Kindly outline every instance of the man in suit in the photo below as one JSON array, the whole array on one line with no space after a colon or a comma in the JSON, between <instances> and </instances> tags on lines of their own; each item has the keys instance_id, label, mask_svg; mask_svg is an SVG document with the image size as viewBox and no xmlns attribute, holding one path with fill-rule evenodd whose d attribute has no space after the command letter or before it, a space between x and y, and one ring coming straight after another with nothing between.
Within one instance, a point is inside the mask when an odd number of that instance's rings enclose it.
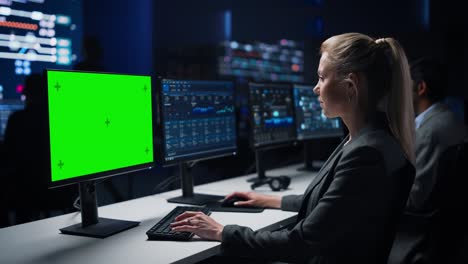
<instances>
[{"instance_id":1,"label":"man in suit","mask_svg":"<svg viewBox=\"0 0 468 264\"><path fill-rule=\"evenodd\" d=\"M445 87L447 83L447 74L442 64L431 58L421 58L411 63L411 75L413 82L413 101L415 114L416 140L416 176L407 203L404 216L393 246L389 259L389 264L412 263L436 263L437 253L435 232L440 228L437 219L440 219L440 207L446 195L452 190L447 190L445 186L450 186L451 183L445 183L454 177L443 174L442 163L443 154L451 146L461 144L466 136L467 131L465 126L446 105L441 102L445 95Z\"/></svg>"},{"instance_id":2,"label":"man in suit","mask_svg":"<svg viewBox=\"0 0 468 264\"><path fill-rule=\"evenodd\" d=\"M407 205L407 211L411 212L422 213L429 212L435 210L434 206L431 202L430 196L437 180L437 175L438 163L443 152L450 146L462 143L466 133L466 127L441 101L445 96L445 86L447 83L446 73L442 65L433 59L422 58L415 61L411 64L411 74L413 82L413 101L416 117L416 175L415 182L410 193Z\"/></svg>"}]
</instances>

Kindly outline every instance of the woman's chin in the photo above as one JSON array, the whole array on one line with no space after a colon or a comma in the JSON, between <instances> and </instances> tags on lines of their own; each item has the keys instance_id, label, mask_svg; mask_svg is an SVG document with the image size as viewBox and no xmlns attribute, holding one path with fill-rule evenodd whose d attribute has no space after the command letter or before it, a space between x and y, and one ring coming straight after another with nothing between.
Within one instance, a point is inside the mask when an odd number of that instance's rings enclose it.
<instances>
[{"instance_id":1,"label":"woman's chin","mask_svg":"<svg viewBox=\"0 0 468 264\"><path fill-rule=\"evenodd\" d=\"M331 114L325 110L322 109L322 113L325 117L329 118L333 118Z\"/></svg>"},{"instance_id":2,"label":"woman's chin","mask_svg":"<svg viewBox=\"0 0 468 264\"><path fill-rule=\"evenodd\" d=\"M326 118L331 119L339 117L335 114L329 113L325 111L323 111L323 114Z\"/></svg>"}]
</instances>

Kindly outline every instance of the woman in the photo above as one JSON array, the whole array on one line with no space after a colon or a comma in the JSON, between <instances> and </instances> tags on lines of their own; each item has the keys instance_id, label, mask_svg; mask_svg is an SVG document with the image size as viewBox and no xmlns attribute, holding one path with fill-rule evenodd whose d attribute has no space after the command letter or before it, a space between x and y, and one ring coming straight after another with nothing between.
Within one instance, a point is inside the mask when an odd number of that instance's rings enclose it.
<instances>
[{"instance_id":1,"label":"woman","mask_svg":"<svg viewBox=\"0 0 468 264\"><path fill-rule=\"evenodd\" d=\"M311 263L385 263L393 238L397 220L403 209L414 177L414 123L408 62L404 51L396 40L389 38L375 40L365 35L357 33L349 33L328 38L321 46L321 56L318 72L318 82L314 90L318 97L324 113L328 118L340 117L348 128L349 134L329 158L303 195L286 196L281 198L248 192L238 192L227 196L240 196L249 200L237 204L260 206L299 212L297 223L292 229L272 232L253 231L249 228L235 225L223 226L204 214L195 212L187 212L177 217L172 226L173 230L193 232L203 238L222 241L222 249L229 254L258 256L271 259L285 260L304 261Z\"/></svg>"}]
</instances>

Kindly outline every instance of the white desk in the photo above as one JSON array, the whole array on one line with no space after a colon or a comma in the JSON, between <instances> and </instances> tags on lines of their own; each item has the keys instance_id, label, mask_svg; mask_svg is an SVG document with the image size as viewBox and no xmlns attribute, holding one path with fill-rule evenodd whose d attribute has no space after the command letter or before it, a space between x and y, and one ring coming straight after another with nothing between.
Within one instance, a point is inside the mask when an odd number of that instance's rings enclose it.
<instances>
[{"instance_id":1,"label":"white desk","mask_svg":"<svg viewBox=\"0 0 468 264\"><path fill-rule=\"evenodd\" d=\"M81 222L81 214L73 213L6 228L0 230L0 264L9 264L32 263L36 264L47 263L109 263L113 264L124 263L194 263L219 253L219 242L202 241L196 238L187 242L159 241L148 241L145 232L173 208L179 204L167 203L165 199L181 195L181 189L105 206L99 208L99 216L103 217L137 221L141 221L140 225L136 227L103 239L92 238L60 234L59 228ZM279 227L278 222L283 221L292 221L296 213L268 209L261 213L247 213L213 212L211 216L222 224L236 224L248 226L255 230L264 228L273 230ZM203 193L225 195L233 191L241 191L250 190L250 184L245 180L256 175L247 175L194 187L196 193ZM268 175L277 176L284 174L291 176L292 180L289 190L274 193L279 195L296 194L303 193L315 174L295 171L299 165L275 170L268 171ZM266 185L255 191L274 194Z\"/></svg>"}]
</instances>

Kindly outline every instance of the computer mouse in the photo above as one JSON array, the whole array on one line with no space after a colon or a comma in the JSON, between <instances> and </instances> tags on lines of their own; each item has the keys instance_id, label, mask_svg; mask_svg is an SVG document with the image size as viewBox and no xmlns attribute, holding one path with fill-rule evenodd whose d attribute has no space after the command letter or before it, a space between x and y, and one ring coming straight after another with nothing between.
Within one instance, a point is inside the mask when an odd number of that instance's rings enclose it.
<instances>
[{"instance_id":1,"label":"computer mouse","mask_svg":"<svg viewBox=\"0 0 468 264\"><path fill-rule=\"evenodd\" d=\"M234 205L234 203L240 201L244 201L248 200L248 199L237 196L235 196L228 199L223 200L221 204L224 207L238 207Z\"/></svg>"}]
</instances>

